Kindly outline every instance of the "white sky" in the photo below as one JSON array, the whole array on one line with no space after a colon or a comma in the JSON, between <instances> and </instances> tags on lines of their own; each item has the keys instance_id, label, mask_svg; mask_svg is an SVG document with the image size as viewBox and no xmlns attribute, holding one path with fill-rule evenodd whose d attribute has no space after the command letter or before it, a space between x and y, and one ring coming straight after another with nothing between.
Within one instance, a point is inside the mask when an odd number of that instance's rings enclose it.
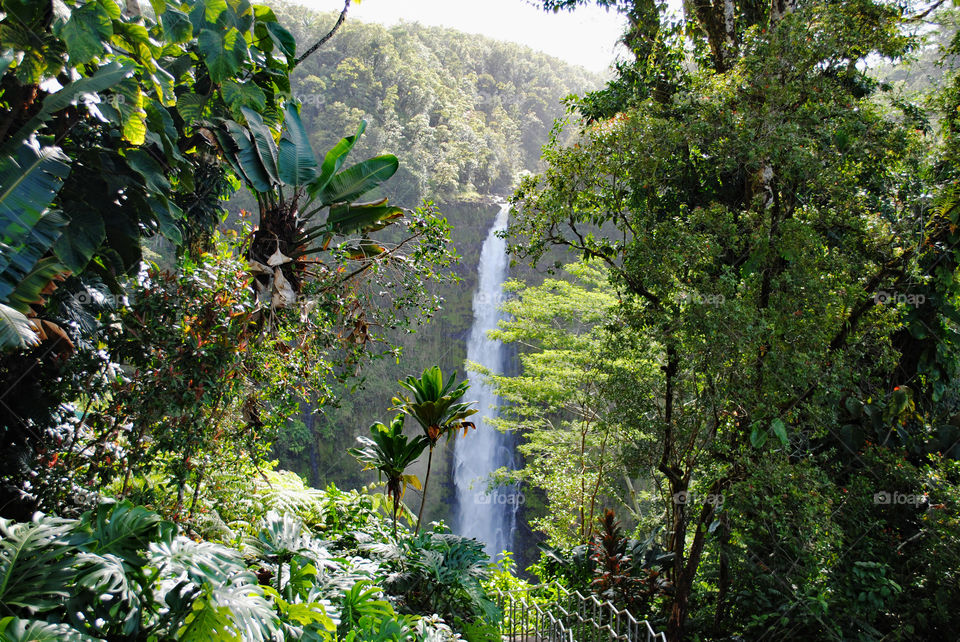
<instances>
[{"instance_id":1,"label":"white sky","mask_svg":"<svg viewBox=\"0 0 960 642\"><path fill-rule=\"evenodd\" d=\"M623 30L623 17L595 6L582 6L571 12L549 13L532 5L526 0L362 0L360 4L352 3L346 20L354 19L390 25L403 21L449 27L469 33L477 33L491 38L519 43L596 72L605 72L616 56L616 43ZM341 11L345 0L295 0L300 4L322 11Z\"/></svg>"}]
</instances>

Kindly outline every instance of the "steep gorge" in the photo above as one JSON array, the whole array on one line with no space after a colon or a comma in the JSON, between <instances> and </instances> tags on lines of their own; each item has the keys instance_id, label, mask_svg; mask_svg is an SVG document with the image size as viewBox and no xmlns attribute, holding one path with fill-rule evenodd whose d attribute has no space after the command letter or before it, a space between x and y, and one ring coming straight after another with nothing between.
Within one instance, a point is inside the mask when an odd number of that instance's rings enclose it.
<instances>
[{"instance_id":1,"label":"steep gorge","mask_svg":"<svg viewBox=\"0 0 960 642\"><path fill-rule=\"evenodd\" d=\"M323 152L366 119L368 126L352 154L358 159L386 152L397 154L401 167L384 194L394 203L413 208L425 200L434 201L453 226L452 239L462 258L454 270L460 281L439 286L446 304L428 324L395 338L403 348L402 368L392 359L381 359L365 368L361 394L345 394L338 407L328 407L319 415L305 415L291 425L274 450L283 467L299 472L314 485L339 484L355 486L373 481L345 451L372 422L387 419L391 396L397 393L397 379L434 364L464 374L467 341L473 319L471 300L476 287L481 247L498 209L493 203L509 195L519 174L540 169L541 146L546 143L554 120L564 115L563 98L601 87L603 78L517 44L499 42L447 29L405 23L391 27L348 20L334 38L304 62L294 75L291 90L302 102L302 114L315 150ZM334 24L336 16L280 3L273 5L280 19L288 25L302 47ZM434 479L441 480L431 493L424 519L453 518L452 447L434 465ZM249 207L241 194L231 208Z\"/></svg>"}]
</instances>

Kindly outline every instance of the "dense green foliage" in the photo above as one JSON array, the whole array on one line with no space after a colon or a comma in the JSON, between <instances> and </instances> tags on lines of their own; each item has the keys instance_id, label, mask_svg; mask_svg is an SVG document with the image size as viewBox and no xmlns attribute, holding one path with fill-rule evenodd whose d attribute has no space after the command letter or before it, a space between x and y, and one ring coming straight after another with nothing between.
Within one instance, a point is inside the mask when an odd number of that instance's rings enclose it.
<instances>
[{"instance_id":1,"label":"dense green foliage","mask_svg":"<svg viewBox=\"0 0 960 642\"><path fill-rule=\"evenodd\" d=\"M641 520L643 500L632 487L623 488L623 481L638 478L633 452L644 440L644 434L616 421L610 401L601 394L612 378L654 366L617 357L608 351L604 341L609 310L618 299L608 284L609 274L597 265L581 263L567 266L561 278L547 278L538 286L527 286L518 280L506 283L505 290L516 295L502 306L509 317L492 336L504 342L525 348L519 353L520 373L515 376L492 376L498 395L507 402L497 427L514 432L523 439L517 449L527 461L538 462L512 474L526 485L530 526L545 534L549 545L571 547L590 540L604 507L615 504L631 511L635 522ZM541 495L550 509L538 506Z\"/></svg>"},{"instance_id":2,"label":"dense green foliage","mask_svg":"<svg viewBox=\"0 0 960 642\"><path fill-rule=\"evenodd\" d=\"M357 202L397 172L398 160L387 154L349 166L344 161L364 129L334 145L322 160L315 157L288 85L297 44L268 7L238 3L153 3L147 14L129 13L110 0L45 9L39 4L5 3L1 24L4 38L2 87L5 104L3 187L5 355L3 511L22 522L3 522L3 639L51 636L63 639L405 639L439 634L417 618L398 616L379 588L375 561L353 573L354 559L332 557L326 546L342 546L357 556L361 542L388 536L374 503L345 497L332 488L319 500L300 485L293 512L307 512L328 539L321 545L292 517L264 511L248 480L271 466L266 457L278 428L305 403L324 403L371 353L383 327L400 327L437 304L425 284L455 256L448 244L449 226L429 207L412 211L378 202ZM250 187L260 206L256 225L219 235L212 230L224 211L220 199L239 186ZM180 249L162 267L141 262L143 240L159 230ZM130 497L212 540L236 546L248 535L244 550L186 538L156 513L124 502L112 510L109 496ZM79 520L26 515L37 508L75 516L91 505ZM403 229L378 243L370 236L388 226ZM289 494L274 497L290 509Z\"/></svg>"},{"instance_id":3,"label":"dense green foliage","mask_svg":"<svg viewBox=\"0 0 960 642\"><path fill-rule=\"evenodd\" d=\"M621 493L607 496L633 512L633 483L654 482L653 518L666 527L659 539L672 558L665 574L670 589L648 605L649 616L662 619L670 639L787 636L815 639L948 637L958 621L938 606L960 597L955 561L941 563L942 550L958 550L957 405L957 259L955 96L948 88L932 113L948 120L941 130L930 128L922 106L890 94L864 71L869 56L898 60L912 48L907 12L925 10L880 2L810 3L692 3L680 25L670 21L652 1L615 4L636 19L626 37L635 56L606 90L588 95L579 106L581 137L574 145L556 141L544 152L548 170L523 182L515 197L519 216L510 231L516 254L536 260L557 245L607 267L617 298L597 322L606 326L596 350L596 427L589 436L601 442L606 425L628 425L639 434L630 442ZM572 440L582 420L548 392L547 379L518 405L528 415L547 414ZM536 299L550 295L533 289L512 305L521 317L503 326L507 339L536 325ZM534 378L559 344L555 336L533 335L523 374ZM549 446L550 428L536 427L524 448ZM557 313L566 341L581 341L584 331ZM525 389L522 378L495 380L506 393ZM568 475L571 483L588 471L599 479L597 462ZM568 512L571 502L554 491L557 507Z\"/></svg>"},{"instance_id":4,"label":"dense green foliage","mask_svg":"<svg viewBox=\"0 0 960 642\"><path fill-rule=\"evenodd\" d=\"M597 0L629 18L623 42L631 54L605 88L571 100L568 116L551 127L562 95L595 80L543 56L440 29L337 24L328 45L303 53L334 21L295 7L272 8L238 0L0 2L0 640L131 640L491 640L519 619L495 600L512 591L557 614L572 589L654 622L671 639L950 639L960 627L960 274L960 38L950 3L803 0L688 2L675 18L654 0ZM461 368L471 280L441 309L456 277L451 222L466 241L459 276L471 272L489 219L462 213L515 189L509 240L514 258L554 265L549 278L516 271L495 337L517 351L517 371L485 373L506 403L498 426L515 434L523 466L495 472L494 480L518 484L529 499L520 513L543 552L522 580L510 554L493 567L479 542L450 533L436 518L445 508L446 466L435 447L474 428L468 382L441 374ZM900 62L916 52L935 81L919 87L900 82ZM277 454L318 483L338 475L360 490L314 489L270 459ZM589 0L544 0L545 10L574 10ZM417 516L405 502L409 486L421 492ZM429 202L424 197L455 208L449 221ZM433 315L434 331L412 334ZM571 622L577 639L592 630Z\"/></svg>"},{"instance_id":5,"label":"dense green foliage","mask_svg":"<svg viewBox=\"0 0 960 642\"><path fill-rule=\"evenodd\" d=\"M193 541L155 513L128 503L104 503L75 520L38 515L28 523L0 522L0 610L0 637L11 642L31 640L102 640L171 639L184 640L439 640L452 638L452 629L435 617L418 617L415 613L459 614L471 621L484 614L494 621L499 616L483 595L479 582L487 578L486 558L475 542L438 531L415 538L403 534L397 543L369 543L386 538L381 516L374 511L370 496L351 492L297 490L294 484L281 504L319 519L310 529L293 513L277 513L278 499L249 488L247 498L259 501L266 514L252 523L234 522L230 542ZM448 558L432 561L431 597L444 607L410 611L411 592L377 585L396 563L418 565L420 557L397 557L395 545L429 556L432 547L420 542L433 537ZM272 483L282 485L288 480L276 475ZM458 550L470 551L469 563ZM357 537L367 542L358 548Z\"/></svg>"},{"instance_id":6,"label":"dense green foliage","mask_svg":"<svg viewBox=\"0 0 960 642\"><path fill-rule=\"evenodd\" d=\"M157 3L147 15L126 15L111 3L85 3L56 14L13 5L3 24L16 48L7 52L3 99L8 103L4 160L60 157L60 175L38 166L5 185L8 201L3 211L10 264L6 337L26 350L6 352L0 366L5 386L3 483L6 511L28 517L33 506L49 510L84 501L85 487L100 487L121 472L120 495L127 493L131 478L165 470L176 484L175 514L182 510L189 480L195 499L211 460L261 461L278 429L303 404L331 397L384 336L379 328L403 326L438 303L425 284L456 255L447 244L449 226L430 207L412 211L376 202L356 203L395 173L399 161L389 154L348 166L344 162L364 128L334 146L322 160L315 158L288 86L295 43L267 7L246 4ZM220 198L242 184L251 187L261 205L256 228L220 236L210 233L224 212ZM141 264L141 244L157 230L179 245L179 265L167 260L164 271ZM77 35L73 15L94 14L104 28ZM29 38L16 39L22 30L50 30L48 42L35 51ZM395 228L390 238L375 242L370 235L388 226ZM105 224L87 220L115 209ZM44 65L27 68L36 55Z\"/></svg>"},{"instance_id":7,"label":"dense green foliage","mask_svg":"<svg viewBox=\"0 0 960 642\"><path fill-rule=\"evenodd\" d=\"M496 210L490 203L509 194L519 174L540 169L540 152L555 119L564 114L563 97L601 86L599 77L529 49L451 30L414 24L385 27L348 19L332 39L297 68L291 76L291 91L302 102L301 115L314 149L330 149L342 131L330 129L330 122L342 123L348 133L365 119L370 125L353 152L363 158L390 151L401 161L396 175L381 188L393 201L411 203L425 197L437 202L452 227L450 237L462 259L451 269L459 279L430 289L445 300L427 324L387 333L398 353L372 363L362 371L362 395L349 395L289 423L274 452L284 467L298 471L317 485L367 483L373 478L359 473L346 451L370 424L381 420L380 411L396 393L396 380L439 363L445 372L463 369L466 344L449 339L466 335L472 321L471 298L481 246ZM334 17L292 5L273 4L274 9L301 44L334 25ZM430 519L448 516L448 488L435 485L424 512ZM257 207L250 197L238 192L230 202L230 210ZM435 474L443 479L448 473L449 457L434 460Z\"/></svg>"}]
</instances>

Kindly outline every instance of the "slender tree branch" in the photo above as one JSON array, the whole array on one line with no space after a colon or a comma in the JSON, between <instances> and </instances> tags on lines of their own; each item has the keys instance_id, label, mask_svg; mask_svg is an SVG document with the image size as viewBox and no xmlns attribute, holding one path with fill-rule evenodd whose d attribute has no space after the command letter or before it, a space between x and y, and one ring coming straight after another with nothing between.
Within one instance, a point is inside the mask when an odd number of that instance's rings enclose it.
<instances>
[{"instance_id":1,"label":"slender tree branch","mask_svg":"<svg viewBox=\"0 0 960 642\"><path fill-rule=\"evenodd\" d=\"M298 66L302 62L316 51L328 41L329 41L342 25L346 18L349 6L352 0L345 0L344 7L332 29L298 58L294 61L294 67Z\"/></svg>"},{"instance_id":2,"label":"slender tree branch","mask_svg":"<svg viewBox=\"0 0 960 642\"><path fill-rule=\"evenodd\" d=\"M944 4L946 0L936 0L930 7L918 14L904 18L903 22L917 22L921 21Z\"/></svg>"}]
</instances>

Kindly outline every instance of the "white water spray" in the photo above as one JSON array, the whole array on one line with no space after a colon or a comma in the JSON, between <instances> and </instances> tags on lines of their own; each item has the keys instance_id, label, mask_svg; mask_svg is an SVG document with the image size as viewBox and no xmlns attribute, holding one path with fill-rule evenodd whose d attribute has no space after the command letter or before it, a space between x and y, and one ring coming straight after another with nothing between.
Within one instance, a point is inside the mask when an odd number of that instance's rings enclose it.
<instances>
[{"instance_id":1,"label":"white water spray","mask_svg":"<svg viewBox=\"0 0 960 642\"><path fill-rule=\"evenodd\" d=\"M493 389L474 374L467 398L477 400L478 413L472 417L478 428L456 442L454 457L454 483L456 488L457 506L454 523L456 533L484 542L486 552L493 558L506 550L512 551L517 512L522 496L515 488L497 488L487 493L487 481L489 474L501 467L513 468L515 462L511 438L494 428L490 421L498 416L500 402ZM487 332L495 328L502 317L499 307L502 297L502 285L507 276L508 263L505 240L496 235L507 227L509 205L502 205L482 247L478 270L478 286L473 299L474 320L467 346L467 359L483 366L495 374L503 374L506 360L505 350L500 342L488 339Z\"/></svg>"}]
</instances>

